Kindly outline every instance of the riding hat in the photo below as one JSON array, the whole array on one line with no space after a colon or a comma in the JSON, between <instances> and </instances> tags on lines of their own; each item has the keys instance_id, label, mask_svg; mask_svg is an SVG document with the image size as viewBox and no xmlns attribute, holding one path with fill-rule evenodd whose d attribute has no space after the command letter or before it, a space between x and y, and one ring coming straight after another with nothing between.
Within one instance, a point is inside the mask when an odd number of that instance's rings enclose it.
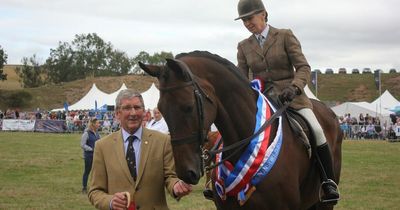
<instances>
[{"instance_id":1,"label":"riding hat","mask_svg":"<svg viewBox=\"0 0 400 210\"><path fill-rule=\"evenodd\" d=\"M262 4L262 0L240 0L238 4L238 9L239 17L235 18L235 20L241 19L258 13L264 11L266 11L263 2Z\"/></svg>"}]
</instances>

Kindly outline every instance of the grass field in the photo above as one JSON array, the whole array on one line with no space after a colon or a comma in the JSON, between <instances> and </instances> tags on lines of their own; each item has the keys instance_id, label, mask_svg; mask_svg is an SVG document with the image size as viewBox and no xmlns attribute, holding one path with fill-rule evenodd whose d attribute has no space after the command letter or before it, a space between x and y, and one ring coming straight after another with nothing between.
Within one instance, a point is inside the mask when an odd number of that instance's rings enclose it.
<instances>
[{"instance_id":1,"label":"grass field","mask_svg":"<svg viewBox=\"0 0 400 210\"><path fill-rule=\"evenodd\" d=\"M10 132L0 132L0 209L93 209L86 196L81 194L81 178L83 167L82 153L79 144L80 134L53 134ZM345 141L343 145L343 163L340 187L342 198L336 209L399 209L400 199L400 143L390 143L383 141ZM213 204L202 197L202 184L195 187L194 192L188 197L183 198L179 203L169 198L169 205L172 210L194 209L199 210L214 209Z\"/></svg>"}]
</instances>

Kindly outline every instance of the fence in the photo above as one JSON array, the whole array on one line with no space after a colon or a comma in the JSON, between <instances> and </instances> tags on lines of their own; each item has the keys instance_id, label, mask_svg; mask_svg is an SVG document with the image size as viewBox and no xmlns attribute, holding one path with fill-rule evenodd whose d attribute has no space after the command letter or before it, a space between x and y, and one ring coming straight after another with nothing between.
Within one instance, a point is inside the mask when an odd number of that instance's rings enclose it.
<instances>
[{"instance_id":1,"label":"fence","mask_svg":"<svg viewBox=\"0 0 400 210\"><path fill-rule=\"evenodd\" d=\"M88 120L78 120L74 121L58 120L34 120L12 119L4 119L0 121L0 131L21 131L34 132L57 133L66 133L79 132L83 132L87 126ZM115 131L119 129L119 123L116 121L110 120L100 120L101 125L100 130L101 131L108 133Z\"/></svg>"}]
</instances>

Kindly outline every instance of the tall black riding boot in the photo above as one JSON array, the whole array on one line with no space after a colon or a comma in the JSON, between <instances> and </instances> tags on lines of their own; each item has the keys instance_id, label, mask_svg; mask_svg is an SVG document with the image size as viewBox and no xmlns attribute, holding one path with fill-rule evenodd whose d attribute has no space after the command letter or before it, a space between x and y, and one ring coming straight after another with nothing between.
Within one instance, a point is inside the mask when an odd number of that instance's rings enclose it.
<instances>
[{"instance_id":1,"label":"tall black riding boot","mask_svg":"<svg viewBox=\"0 0 400 210\"><path fill-rule=\"evenodd\" d=\"M338 190L337 185L333 180L334 180L334 176L332 163L332 159L330 149L327 143L317 147L317 152L322 166L320 166L321 178L322 182L321 186L325 194L321 197L321 201L324 203L330 204L331 205L335 205L339 199L339 194Z\"/></svg>"}]
</instances>

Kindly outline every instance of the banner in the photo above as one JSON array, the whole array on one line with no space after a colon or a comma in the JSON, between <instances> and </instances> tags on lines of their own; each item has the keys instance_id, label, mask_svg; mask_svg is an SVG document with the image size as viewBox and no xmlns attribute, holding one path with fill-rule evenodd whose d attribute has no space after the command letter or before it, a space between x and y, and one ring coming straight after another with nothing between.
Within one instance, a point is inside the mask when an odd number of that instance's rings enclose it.
<instances>
[{"instance_id":1,"label":"banner","mask_svg":"<svg viewBox=\"0 0 400 210\"><path fill-rule=\"evenodd\" d=\"M380 79L381 81L380 74L380 70L376 70L375 72L374 70L374 78L375 84L377 89L379 90L380 84Z\"/></svg>"},{"instance_id":2,"label":"banner","mask_svg":"<svg viewBox=\"0 0 400 210\"><path fill-rule=\"evenodd\" d=\"M35 124L35 120L28 120L10 119L3 119L2 128L3 131L34 131Z\"/></svg>"},{"instance_id":3,"label":"banner","mask_svg":"<svg viewBox=\"0 0 400 210\"><path fill-rule=\"evenodd\" d=\"M311 74L311 82L315 91L316 87L317 89L317 79L318 71L312 71Z\"/></svg>"},{"instance_id":4,"label":"banner","mask_svg":"<svg viewBox=\"0 0 400 210\"><path fill-rule=\"evenodd\" d=\"M41 132L56 133L62 133L66 131L67 129L66 122L62 120L36 120L35 127L35 131Z\"/></svg>"}]
</instances>

